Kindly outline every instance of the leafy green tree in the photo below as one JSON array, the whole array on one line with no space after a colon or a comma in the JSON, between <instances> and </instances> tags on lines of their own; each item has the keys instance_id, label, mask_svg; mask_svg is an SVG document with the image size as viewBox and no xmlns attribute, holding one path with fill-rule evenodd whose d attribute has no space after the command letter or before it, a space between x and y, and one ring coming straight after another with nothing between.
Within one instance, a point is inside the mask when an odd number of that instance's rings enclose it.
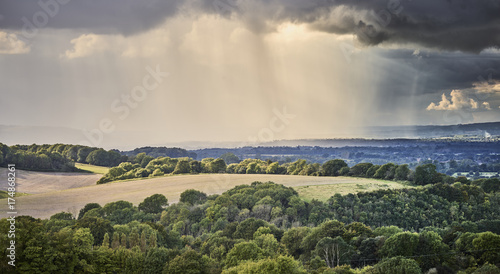
<instances>
[{"instance_id":1,"label":"leafy green tree","mask_svg":"<svg viewBox=\"0 0 500 274\"><path fill-rule=\"evenodd\" d=\"M344 167L347 167L347 165L344 160L338 159L333 159L335 160L330 160L326 162L322 165L323 175L328 176L337 176L339 175L339 171Z\"/></svg>"},{"instance_id":2,"label":"leafy green tree","mask_svg":"<svg viewBox=\"0 0 500 274\"><path fill-rule=\"evenodd\" d=\"M408 180L408 177L410 173L410 169L409 169L407 164L403 164L398 166L395 171L395 175L394 179L403 181L404 180Z\"/></svg>"},{"instance_id":3,"label":"leafy green tree","mask_svg":"<svg viewBox=\"0 0 500 274\"><path fill-rule=\"evenodd\" d=\"M143 273L148 273L153 274L162 273L166 263L174 259L180 252L162 247L155 247L148 250L145 257L144 262L144 268Z\"/></svg>"},{"instance_id":4,"label":"leafy green tree","mask_svg":"<svg viewBox=\"0 0 500 274\"><path fill-rule=\"evenodd\" d=\"M220 173L225 172L226 168L226 164L223 159L219 158L217 159L216 159L210 163L210 171L213 173Z\"/></svg>"},{"instance_id":5,"label":"leafy green tree","mask_svg":"<svg viewBox=\"0 0 500 274\"><path fill-rule=\"evenodd\" d=\"M233 248L228 252L225 262L228 267L233 267L244 261L253 260L251 261L256 261L264 257L264 251L253 242L240 242L242 243L235 244Z\"/></svg>"},{"instance_id":6,"label":"leafy green tree","mask_svg":"<svg viewBox=\"0 0 500 274\"><path fill-rule=\"evenodd\" d=\"M341 176L345 176L349 175L350 169L349 167L343 167L339 170L338 174Z\"/></svg>"},{"instance_id":7,"label":"leafy green tree","mask_svg":"<svg viewBox=\"0 0 500 274\"><path fill-rule=\"evenodd\" d=\"M181 202L193 205L199 204L203 204L207 199L207 195L204 193L200 191L193 189L189 189L180 194L180 202Z\"/></svg>"},{"instance_id":8,"label":"leafy green tree","mask_svg":"<svg viewBox=\"0 0 500 274\"><path fill-rule=\"evenodd\" d=\"M77 162L82 163L89 163L86 160L88 156L94 149L89 147L82 147L78 150L77 155Z\"/></svg>"},{"instance_id":9,"label":"leafy green tree","mask_svg":"<svg viewBox=\"0 0 500 274\"><path fill-rule=\"evenodd\" d=\"M333 239L330 237L326 237L320 240L317 244L315 248L315 253L323 259L328 267L332 268L336 266L340 266L340 264L349 263L350 259L354 252L354 248L345 242L341 237L338 236Z\"/></svg>"},{"instance_id":10,"label":"leafy green tree","mask_svg":"<svg viewBox=\"0 0 500 274\"><path fill-rule=\"evenodd\" d=\"M426 271L433 267L440 265L448 259L449 247L445 244L440 236L436 232L430 231L424 231L419 234L419 240L417 248L417 254L422 256L415 259L422 269ZM437 254L434 256L426 256L430 254Z\"/></svg>"},{"instance_id":11,"label":"leafy green tree","mask_svg":"<svg viewBox=\"0 0 500 274\"><path fill-rule=\"evenodd\" d=\"M234 233L233 238L239 238L249 240L253 239L254 234L260 227L267 226L266 222L262 220L253 218L249 218L239 223Z\"/></svg>"},{"instance_id":12,"label":"leafy green tree","mask_svg":"<svg viewBox=\"0 0 500 274\"><path fill-rule=\"evenodd\" d=\"M94 165L103 166L109 166L109 160L107 152L103 149L98 149L89 153L85 161L90 164Z\"/></svg>"},{"instance_id":13,"label":"leafy green tree","mask_svg":"<svg viewBox=\"0 0 500 274\"><path fill-rule=\"evenodd\" d=\"M113 167L109 169L107 176L114 178L118 177L122 175L127 171L121 167Z\"/></svg>"},{"instance_id":14,"label":"leafy green tree","mask_svg":"<svg viewBox=\"0 0 500 274\"><path fill-rule=\"evenodd\" d=\"M164 274L203 274L208 273L209 265L209 260L197 252L191 249L190 249L177 256L172 260L165 264L163 271Z\"/></svg>"},{"instance_id":15,"label":"leafy green tree","mask_svg":"<svg viewBox=\"0 0 500 274\"><path fill-rule=\"evenodd\" d=\"M264 255L273 257L277 255L280 247L278 242L274 236L271 232L269 228L267 228L269 233L260 235L254 235L254 241L257 245L259 247L262 249ZM258 231L254 234L258 234L259 231Z\"/></svg>"},{"instance_id":16,"label":"leafy green tree","mask_svg":"<svg viewBox=\"0 0 500 274\"><path fill-rule=\"evenodd\" d=\"M488 178L490 179L486 179L481 182L481 187L486 193L495 192L500 192L500 180L496 178Z\"/></svg>"},{"instance_id":17,"label":"leafy green tree","mask_svg":"<svg viewBox=\"0 0 500 274\"><path fill-rule=\"evenodd\" d=\"M150 173L151 172L147 169L143 168L138 168L140 169L137 169L135 173L135 177L140 178L144 177L148 177Z\"/></svg>"},{"instance_id":18,"label":"leafy green tree","mask_svg":"<svg viewBox=\"0 0 500 274\"><path fill-rule=\"evenodd\" d=\"M488 231L489 232L484 232L479 234L477 238L472 241L474 248L481 251L478 255L479 255L482 262L485 263L496 264L500 263L500 235L498 235Z\"/></svg>"},{"instance_id":19,"label":"leafy green tree","mask_svg":"<svg viewBox=\"0 0 500 274\"><path fill-rule=\"evenodd\" d=\"M474 270L473 274L500 274L500 269L496 266L492 264L486 263L475 271Z\"/></svg>"},{"instance_id":20,"label":"leafy green tree","mask_svg":"<svg viewBox=\"0 0 500 274\"><path fill-rule=\"evenodd\" d=\"M240 160L234 153L228 152L223 154L222 154L220 158L222 158L226 164L240 163Z\"/></svg>"},{"instance_id":21,"label":"leafy green tree","mask_svg":"<svg viewBox=\"0 0 500 274\"><path fill-rule=\"evenodd\" d=\"M117 249L120 245L120 238L119 233L115 232L115 234L114 232L112 237L111 248L113 249Z\"/></svg>"},{"instance_id":22,"label":"leafy green tree","mask_svg":"<svg viewBox=\"0 0 500 274\"><path fill-rule=\"evenodd\" d=\"M103 242L104 236L107 233L113 233L113 228L110 223L110 221L99 217L82 217L84 218L78 220L76 224L77 229L78 228L88 228L90 231L94 239L94 244L97 245Z\"/></svg>"},{"instance_id":23,"label":"leafy green tree","mask_svg":"<svg viewBox=\"0 0 500 274\"><path fill-rule=\"evenodd\" d=\"M272 163L267 167L266 172L268 174L281 174L280 166L278 162L273 162L275 163Z\"/></svg>"},{"instance_id":24,"label":"leafy green tree","mask_svg":"<svg viewBox=\"0 0 500 274\"><path fill-rule=\"evenodd\" d=\"M315 249L318 242L325 237L329 237L333 239L338 236L342 237L345 235L346 231L343 223L336 220L331 220L329 221L323 222L320 226L313 228L309 234L304 238L301 244L301 248L307 252L311 252Z\"/></svg>"},{"instance_id":25,"label":"leafy green tree","mask_svg":"<svg viewBox=\"0 0 500 274\"><path fill-rule=\"evenodd\" d=\"M367 172L369 168L370 168L374 165L371 163L360 163L350 168L349 173L352 176L361 177L365 177Z\"/></svg>"},{"instance_id":26,"label":"leafy green tree","mask_svg":"<svg viewBox=\"0 0 500 274\"><path fill-rule=\"evenodd\" d=\"M146 155L146 153L144 152L142 152L137 154L131 159L133 159L132 162L140 165L142 161Z\"/></svg>"},{"instance_id":27,"label":"leafy green tree","mask_svg":"<svg viewBox=\"0 0 500 274\"><path fill-rule=\"evenodd\" d=\"M375 266L372 273L379 274L384 274L388 273L395 274L418 274L422 273L420 268L416 261L412 259L408 259L401 256L389 258L382 261Z\"/></svg>"},{"instance_id":28,"label":"leafy green tree","mask_svg":"<svg viewBox=\"0 0 500 274\"><path fill-rule=\"evenodd\" d=\"M396 226L381 226L383 227L378 227L373 231L376 236L385 236L383 237L389 238L394 235L400 233L404 232L403 231L402 229Z\"/></svg>"},{"instance_id":29,"label":"leafy green tree","mask_svg":"<svg viewBox=\"0 0 500 274\"><path fill-rule=\"evenodd\" d=\"M74 218L72 214L68 212L60 212L55 214L50 217L50 220L74 220Z\"/></svg>"},{"instance_id":30,"label":"leafy green tree","mask_svg":"<svg viewBox=\"0 0 500 274\"><path fill-rule=\"evenodd\" d=\"M149 249L157 247L157 234L158 233L154 232L153 233L152 232L148 241L148 247Z\"/></svg>"},{"instance_id":31,"label":"leafy green tree","mask_svg":"<svg viewBox=\"0 0 500 274\"><path fill-rule=\"evenodd\" d=\"M231 174L236 174L236 170L238 166L238 164L234 163L232 164L227 165L226 169L226 173Z\"/></svg>"},{"instance_id":32,"label":"leafy green tree","mask_svg":"<svg viewBox=\"0 0 500 274\"><path fill-rule=\"evenodd\" d=\"M433 164L426 164L416 167L415 174L415 178L414 180L417 185L423 185L435 183L437 182L436 180L438 173L437 175L436 166Z\"/></svg>"},{"instance_id":33,"label":"leafy green tree","mask_svg":"<svg viewBox=\"0 0 500 274\"><path fill-rule=\"evenodd\" d=\"M145 265L144 264L145 258L145 254L141 252L139 248L137 247L131 249L131 251L126 259L125 263L126 265L125 269L125 273L143 273Z\"/></svg>"},{"instance_id":34,"label":"leafy green tree","mask_svg":"<svg viewBox=\"0 0 500 274\"><path fill-rule=\"evenodd\" d=\"M379 261L380 258L378 252L379 249L385 239L382 237L378 237L374 238L367 238L361 241L361 243L358 247L358 254L353 255L353 259L354 261L360 263L355 265L361 265L362 262L364 266L367 263L372 263L378 261Z\"/></svg>"},{"instance_id":35,"label":"leafy green tree","mask_svg":"<svg viewBox=\"0 0 500 274\"><path fill-rule=\"evenodd\" d=\"M121 233L120 236L120 246L124 248L127 248L127 236L123 233Z\"/></svg>"},{"instance_id":36,"label":"leafy green tree","mask_svg":"<svg viewBox=\"0 0 500 274\"><path fill-rule=\"evenodd\" d=\"M118 270L113 259L113 250L107 247L101 246L99 247L98 247L93 250L92 263L94 270L98 273L113 273L117 271Z\"/></svg>"},{"instance_id":37,"label":"leafy green tree","mask_svg":"<svg viewBox=\"0 0 500 274\"><path fill-rule=\"evenodd\" d=\"M89 272L93 267L88 263L91 261L93 244L94 243L94 239L89 229L81 228L74 231L72 240L73 248L72 252L77 260L77 264L75 268L75 272Z\"/></svg>"},{"instance_id":38,"label":"leafy green tree","mask_svg":"<svg viewBox=\"0 0 500 274\"><path fill-rule=\"evenodd\" d=\"M218 231L211 235L210 235L208 239L202 244L201 249L202 253L207 255L211 258L213 258L221 262L225 257L227 253L234 245L234 241L226 236L224 236L222 231Z\"/></svg>"},{"instance_id":39,"label":"leafy green tree","mask_svg":"<svg viewBox=\"0 0 500 274\"><path fill-rule=\"evenodd\" d=\"M177 164L174 171L173 170L173 174L186 174L191 172L190 167L189 161L185 160L179 160Z\"/></svg>"},{"instance_id":40,"label":"leafy green tree","mask_svg":"<svg viewBox=\"0 0 500 274\"><path fill-rule=\"evenodd\" d=\"M394 164L393 163L389 163L382 165L375 173L372 178L383 179L393 179L395 174L395 169L398 167Z\"/></svg>"},{"instance_id":41,"label":"leafy green tree","mask_svg":"<svg viewBox=\"0 0 500 274\"><path fill-rule=\"evenodd\" d=\"M146 198L145 198L143 202L139 204L138 209L146 213L160 213L163 211L164 207L168 206L168 199L162 194L155 194L151 196Z\"/></svg>"},{"instance_id":42,"label":"leafy green tree","mask_svg":"<svg viewBox=\"0 0 500 274\"><path fill-rule=\"evenodd\" d=\"M115 224L123 224L131 222L133 219L133 215L137 212L137 208L134 207L132 203L125 201L121 200L119 201L113 202L106 204L103 208L104 213L106 218Z\"/></svg>"},{"instance_id":43,"label":"leafy green tree","mask_svg":"<svg viewBox=\"0 0 500 274\"><path fill-rule=\"evenodd\" d=\"M142 252L146 252L147 248L147 245L146 232L144 229L141 234L140 243L140 248Z\"/></svg>"},{"instance_id":44,"label":"leafy green tree","mask_svg":"<svg viewBox=\"0 0 500 274\"><path fill-rule=\"evenodd\" d=\"M303 239L307 236L310 231L310 229L306 227L300 227L296 228L292 228L286 231L283 236L281 240L282 245L283 244L290 255L297 259L304 252L302 248L301 247L301 243Z\"/></svg>"},{"instance_id":45,"label":"leafy green tree","mask_svg":"<svg viewBox=\"0 0 500 274\"><path fill-rule=\"evenodd\" d=\"M347 239L351 239L355 237L365 237L365 238L373 236L373 232L371 228L360 222L353 222L346 226L345 227L346 231L344 237Z\"/></svg>"},{"instance_id":46,"label":"leafy green tree","mask_svg":"<svg viewBox=\"0 0 500 274\"><path fill-rule=\"evenodd\" d=\"M237 274L241 273L246 274L266 274L270 273L277 274L293 274L308 273L302 267L299 262L290 257L284 256L279 256L276 258L270 258L264 259L257 261L245 261L235 267L230 268L221 272L224 274Z\"/></svg>"},{"instance_id":47,"label":"leafy green tree","mask_svg":"<svg viewBox=\"0 0 500 274\"><path fill-rule=\"evenodd\" d=\"M190 165L190 169L192 173L197 174L202 172L203 170L203 168L201 162L194 160L189 163Z\"/></svg>"},{"instance_id":48,"label":"leafy green tree","mask_svg":"<svg viewBox=\"0 0 500 274\"><path fill-rule=\"evenodd\" d=\"M133 228L130 234L129 239L129 244L130 248L137 247L141 246L140 245L140 237L137 228Z\"/></svg>"},{"instance_id":49,"label":"leafy green tree","mask_svg":"<svg viewBox=\"0 0 500 274\"><path fill-rule=\"evenodd\" d=\"M262 172L262 171L260 167L256 162L252 162L247 166L246 173L249 174L258 174Z\"/></svg>"},{"instance_id":50,"label":"leafy green tree","mask_svg":"<svg viewBox=\"0 0 500 274\"><path fill-rule=\"evenodd\" d=\"M152 174L153 177L163 176L164 174L164 172L159 168L158 168L154 170Z\"/></svg>"},{"instance_id":51,"label":"leafy green tree","mask_svg":"<svg viewBox=\"0 0 500 274\"><path fill-rule=\"evenodd\" d=\"M372 165L366 172L366 177L371 178L373 178L376 172L380 167L380 165Z\"/></svg>"},{"instance_id":52,"label":"leafy green tree","mask_svg":"<svg viewBox=\"0 0 500 274\"><path fill-rule=\"evenodd\" d=\"M123 162L118 165L118 167L119 167L126 171L127 172L132 170L133 168L134 170L134 165L132 163L128 162Z\"/></svg>"},{"instance_id":53,"label":"leafy green tree","mask_svg":"<svg viewBox=\"0 0 500 274\"><path fill-rule=\"evenodd\" d=\"M143 157L140 163L139 163L142 168L144 168L153 160L155 159L151 156L147 155Z\"/></svg>"},{"instance_id":54,"label":"leafy green tree","mask_svg":"<svg viewBox=\"0 0 500 274\"><path fill-rule=\"evenodd\" d=\"M110 244L110 238L108 233L105 233L103 239L101 246L107 248L109 248Z\"/></svg>"},{"instance_id":55,"label":"leafy green tree","mask_svg":"<svg viewBox=\"0 0 500 274\"><path fill-rule=\"evenodd\" d=\"M412 256L416 254L417 249L419 242L419 237L417 233L406 232L402 232L394 235L388 238L385 242L380 251L384 255L387 257L406 256Z\"/></svg>"}]
</instances>

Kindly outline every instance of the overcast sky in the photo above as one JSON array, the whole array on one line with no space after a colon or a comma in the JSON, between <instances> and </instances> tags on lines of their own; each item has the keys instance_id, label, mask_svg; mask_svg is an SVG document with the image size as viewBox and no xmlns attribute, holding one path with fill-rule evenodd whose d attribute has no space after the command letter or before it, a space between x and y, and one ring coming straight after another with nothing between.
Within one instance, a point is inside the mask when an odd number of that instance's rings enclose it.
<instances>
[{"instance_id":1,"label":"overcast sky","mask_svg":"<svg viewBox=\"0 0 500 274\"><path fill-rule=\"evenodd\" d=\"M334 137L351 129L369 126L447 124L500 121L500 0L425 0L413 1L381 0L145 0L50 0L34 1L0 0L0 125L57 127L75 129L83 143L106 147L135 146L190 141L239 141ZM39 143L46 140L35 135L22 137L23 142ZM54 130L53 140L65 142L65 136Z\"/></svg>"}]
</instances>

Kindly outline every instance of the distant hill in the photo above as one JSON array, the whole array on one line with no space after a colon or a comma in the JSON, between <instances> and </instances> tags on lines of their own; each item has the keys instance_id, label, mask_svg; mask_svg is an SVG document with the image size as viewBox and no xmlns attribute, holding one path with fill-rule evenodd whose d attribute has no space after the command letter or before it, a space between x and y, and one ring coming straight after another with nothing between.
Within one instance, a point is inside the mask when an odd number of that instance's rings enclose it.
<instances>
[{"instance_id":1,"label":"distant hill","mask_svg":"<svg viewBox=\"0 0 500 274\"><path fill-rule=\"evenodd\" d=\"M117 129L113 132L105 135L101 143L94 145L108 149L118 149L125 151L141 145L147 145L157 147L178 147L188 149L217 148L229 148L245 146L295 146L299 145L306 146L313 145L328 146L344 146L348 139L356 138L361 139L389 139L406 138L410 139L429 138L452 137L459 135L470 135L483 136L487 133L493 135L500 135L500 122L483 123L448 125L393 126L378 126L362 128L352 128L349 132L341 133L328 139L312 139L276 141L267 143L252 143L247 144L240 142L208 142L202 140L203 136L192 136L200 141L193 142L179 142L173 143L160 140L151 141L144 136L153 136L152 132L130 131L121 131ZM0 125L0 142L8 145L42 143L52 144L56 143L81 144L88 141L83 131L77 129L61 127L33 126L14 126ZM342 143L337 145L336 141Z\"/></svg>"},{"instance_id":2,"label":"distant hill","mask_svg":"<svg viewBox=\"0 0 500 274\"><path fill-rule=\"evenodd\" d=\"M197 155L195 152L190 152L184 149L180 148L157 147L150 147L145 147L133 149L135 150L119 152L123 155L130 156L134 156L140 153L144 153L155 158L158 157L168 157L175 158L188 157L196 159Z\"/></svg>"},{"instance_id":3,"label":"distant hill","mask_svg":"<svg viewBox=\"0 0 500 274\"><path fill-rule=\"evenodd\" d=\"M447 125L433 125L411 126L400 126L378 127L369 127L367 130L367 135L374 135L366 137L389 138L399 138L403 137L412 138L421 138L452 137L458 135L485 135L486 132L492 135L500 135L500 122L491 122L489 123L477 123L469 124Z\"/></svg>"}]
</instances>

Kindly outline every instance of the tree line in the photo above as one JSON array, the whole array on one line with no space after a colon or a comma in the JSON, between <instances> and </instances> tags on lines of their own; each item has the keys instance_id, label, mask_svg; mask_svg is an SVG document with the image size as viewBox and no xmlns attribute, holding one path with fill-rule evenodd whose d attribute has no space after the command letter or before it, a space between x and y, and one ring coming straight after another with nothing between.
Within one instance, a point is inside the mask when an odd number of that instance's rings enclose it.
<instances>
[{"instance_id":1,"label":"tree line","mask_svg":"<svg viewBox=\"0 0 500 274\"><path fill-rule=\"evenodd\" d=\"M180 174L217 173L240 174L273 174L315 176L348 176L400 181L411 181L418 185L422 185L441 182L446 183L453 183L456 178L437 172L435 164L429 163L417 166L413 172L407 164L399 165L390 162L382 165L375 165L371 163L360 163L349 167L345 161L340 159L330 160L322 164L309 162L301 158L294 162L281 164L270 160L248 159L241 161L231 153L223 155L219 158L205 158L200 161L185 157L181 158L160 157L156 158L140 153L129 162L122 162L117 166L110 169L108 173L96 183L101 184L112 181Z\"/></svg>"},{"instance_id":2,"label":"tree line","mask_svg":"<svg viewBox=\"0 0 500 274\"><path fill-rule=\"evenodd\" d=\"M140 148L127 152L121 152L117 150L105 150L101 148L67 144L21 145L8 146L4 144L0 143L0 166L6 167L9 164L15 164L17 168L26 170L45 171L79 171L75 167L75 163L79 163L110 167L114 167L123 162L136 162L140 163L145 158L145 162L155 158L150 155L171 155L171 157L184 157L182 156L196 157L196 153L191 153L186 150L178 148L167 148L163 147L157 148L148 147Z\"/></svg>"},{"instance_id":3,"label":"tree line","mask_svg":"<svg viewBox=\"0 0 500 274\"><path fill-rule=\"evenodd\" d=\"M67 145L63 144L45 145L20 145L8 146L0 143L0 166L5 166L8 164L16 164L16 167L20 169L42 171L79 171L75 167L75 163L81 163L102 166L115 166L130 159L126 156L123 156L118 152L114 150L107 151L101 148L83 146L79 145Z\"/></svg>"},{"instance_id":4,"label":"tree line","mask_svg":"<svg viewBox=\"0 0 500 274\"><path fill-rule=\"evenodd\" d=\"M409 190L395 190L333 196L326 202L314 200L310 202L302 201L294 189L269 182L238 186L219 195L208 195L197 190L187 190L181 194L179 203L170 205L163 194L154 194L136 206L126 201L111 202L103 206L89 202L75 217L70 213L61 212L45 220L22 216L16 218L16 230L18 262L17 271L25 273L268 273L424 273L434 268L439 273L498 273L500 261L500 194L497 189L487 193L483 188L484 182L462 180L451 185L437 184ZM1 252L6 253L7 235L2 233L0 244ZM0 269L3 274L12 270L5 260L0 260ZM0 226L1 231L8 229L8 219L1 219Z\"/></svg>"}]
</instances>

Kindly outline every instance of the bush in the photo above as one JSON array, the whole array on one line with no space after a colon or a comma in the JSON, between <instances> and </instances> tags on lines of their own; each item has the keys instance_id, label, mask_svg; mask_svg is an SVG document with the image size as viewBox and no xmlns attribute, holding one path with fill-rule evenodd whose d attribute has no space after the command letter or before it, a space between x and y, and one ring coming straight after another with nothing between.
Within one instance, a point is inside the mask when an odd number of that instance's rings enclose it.
<instances>
[{"instance_id":1,"label":"bush","mask_svg":"<svg viewBox=\"0 0 500 274\"><path fill-rule=\"evenodd\" d=\"M156 177L157 176L163 176L164 174L164 173L161 169L157 168L157 170L156 168L152 174L152 176Z\"/></svg>"}]
</instances>

